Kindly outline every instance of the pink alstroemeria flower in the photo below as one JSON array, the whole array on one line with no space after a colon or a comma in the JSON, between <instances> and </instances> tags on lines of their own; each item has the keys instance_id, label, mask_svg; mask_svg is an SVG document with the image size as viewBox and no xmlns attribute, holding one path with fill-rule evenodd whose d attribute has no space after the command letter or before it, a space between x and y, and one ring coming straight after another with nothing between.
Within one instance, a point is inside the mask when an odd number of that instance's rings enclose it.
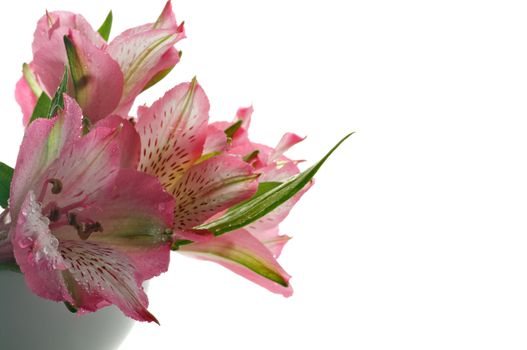
<instances>
[{"instance_id":1,"label":"pink alstroemeria flower","mask_svg":"<svg viewBox=\"0 0 527 350\"><path fill-rule=\"evenodd\" d=\"M21 146L11 186L10 211L12 222L9 234L15 257L30 289L39 296L52 300L68 302L82 312L91 312L112 304L120 308L127 316L140 321L158 321L147 309L148 299L142 288L143 282L167 270L170 250L170 229L173 219L173 198L165 192L156 178L136 170L138 161L139 137L130 123L117 117L110 117L100 122L86 136L81 136L82 111L74 100L65 95L65 108L53 119L37 119L28 126Z\"/></svg>"},{"instance_id":2,"label":"pink alstroemeria flower","mask_svg":"<svg viewBox=\"0 0 527 350\"><path fill-rule=\"evenodd\" d=\"M172 10L171 2L169 0L156 22L129 29L120 34L108 44L104 40L81 15L60 11L47 13L38 22L33 41L33 61L25 68L24 75L17 84L15 96L22 109L24 117L24 125L27 125L37 99L42 91L52 96L59 85L65 68L69 63L68 56L73 57L78 61L76 67L69 67L74 79L70 79L68 93L78 101L85 115L93 123L111 114L115 114L126 117L137 95L160 79L179 62L179 52L172 46L185 37L183 25L178 25ZM64 36L71 44L71 52L67 53Z\"/></svg>"},{"instance_id":3,"label":"pink alstroemeria flower","mask_svg":"<svg viewBox=\"0 0 527 350\"><path fill-rule=\"evenodd\" d=\"M205 242L198 242L180 247L180 251L202 259L217 262L252 281L257 283L274 292L289 296L293 293L289 281L289 277L276 261L290 237L279 233L279 225L287 216L292 208L305 192L310 188L311 184L303 189L289 200L265 216L241 229L236 230ZM248 134L253 107L239 109L232 123L224 122L215 122L208 127L204 153L209 155L218 154L227 154L241 158L253 167L253 171L260 174L258 179L259 183L272 182L283 182L300 172L297 166L298 162L284 156L285 151L304 139L293 133L286 133L275 148L256 143L250 141ZM266 256L269 267L273 266L281 271L280 276L269 273L272 269L261 268L265 272L260 274L244 266L234 264L226 258L232 251L253 255ZM227 137L226 132L229 128L232 135Z\"/></svg>"},{"instance_id":4,"label":"pink alstroemeria flower","mask_svg":"<svg viewBox=\"0 0 527 350\"><path fill-rule=\"evenodd\" d=\"M253 196L257 189L259 176L274 181L285 178L299 171L292 161L277 170L276 162L283 160L281 148L269 154L269 147L265 149L271 169L257 168L251 164L255 160L245 161L241 152L230 152L224 129L217 124L207 126L209 106L208 100L200 86L194 81L177 86L150 107L140 107L136 128L141 138L142 149L141 153L140 170L158 177L166 190L174 196L175 204L173 237L175 248L182 253L217 262L274 292L289 296L292 290L288 282L289 276L275 260L288 237L278 235L272 226L261 220L253 226L217 237L193 230L195 226L203 223L234 205ZM289 209L276 209L268 218L281 218ZM239 141L248 152L253 150L250 143ZM248 122L250 110L242 110ZM207 140L210 133L215 133L215 139Z\"/></svg>"}]
</instances>

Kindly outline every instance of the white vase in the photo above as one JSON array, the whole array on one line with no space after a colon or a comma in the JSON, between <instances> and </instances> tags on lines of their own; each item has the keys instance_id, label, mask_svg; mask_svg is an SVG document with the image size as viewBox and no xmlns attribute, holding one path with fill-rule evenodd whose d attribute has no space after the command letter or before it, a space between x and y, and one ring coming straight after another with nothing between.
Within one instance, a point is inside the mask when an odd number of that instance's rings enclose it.
<instances>
[{"instance_id":1,"label":"white vase","mask_svg":"<svg viewBox=\"0 0 527 350\"><path fill-rule=\"evenodd\" d=\"M115 307L106 308L95 313L81 316L70 313L63 303L58 303L39 298L28 289L21 274L7 271L0 271L0 350L113 350L117 349L132 327L133 321L127 318Z\"/></svg>"}]
</instances>

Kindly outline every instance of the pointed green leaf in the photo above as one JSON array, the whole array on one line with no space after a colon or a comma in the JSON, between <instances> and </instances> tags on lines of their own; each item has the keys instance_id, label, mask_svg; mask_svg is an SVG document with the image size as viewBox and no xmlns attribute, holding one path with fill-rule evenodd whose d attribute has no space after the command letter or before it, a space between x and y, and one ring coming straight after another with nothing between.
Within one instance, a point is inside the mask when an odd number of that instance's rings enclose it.
<instances>
[{"instance_id":1,"label":"pointed green leaf","mask_svg":"<svg viewBox=\"0 0 527 350\"><path fill-rule=\"evenodd\" d=\"M258 196L256 196L239 206L230 210L223 216L211 222L195 227L195 229L202 230L208 230L217 236L243 227L255 221L264 216L291 198L309 183L314 176L329 157L346 139L354 133L350 133L337 143L320 161L310 168L285 182L269 190Z\"/></svg>"},{"instance_id":2,"label":"pointed green leaf","mask_svg":"<svg viewBox=\"0 0 527 350\"><path fill-rule=\"evenodd\" d=\"M63 95L66 91L67 89L68 75L67 67L64 72L63 77L59 86L52 100L51 101L49 111L47 114L47 119L51 118L56 115L57 112L59 108L62 109L64 108L64 99Z\"/></svg>"},{"instance_id":3,"label":"pointed green leaf","mask_svg":"<svg viewBox=\"0 0 527 350\"><path fill-rule=\"evenodd\" d=\"M257 192L249 199L238 204L228 209L228 212L230 212L238 209L243 206L248 202L264 194L278 186L282 184L281 182L260 182L258 186Z\"/></svg>"},{"instance_id":4,"label":"pointed green leaf","mask_svg":"<svg viewBox=\"0 0 527 350\"><path fill-rule=\"evenodd\" d=\"M13 175L13 169L4 163L0 162L0 205L5 209L8 205L8 201L10 193L10 187Z\"/></svg>"},{"instance_id":5,"label":"pointed green leaf","mask_svg":"<svg viewBox=\"0 0 527 350\"><path fill-rule=\"evenodd\" d=\"M51 104L51 100L49 96L44 92L43 91L40 95L34 108L30 119L30 123L39 118L47 118L48 112L50 109Z\"/></svg>"},{"instance_id":6,"label":"pointed green leaf","mask_svg":"<svg viewBox=\"0 0 527 350\"><path fill-rule=\"evenodd\" d=\"M99 27L98 32L105 41L108 41L110 34L112 26L113 19L113 15L112 11L110 11L107 16L100 28Z\"/></svg>"}]
</instances>

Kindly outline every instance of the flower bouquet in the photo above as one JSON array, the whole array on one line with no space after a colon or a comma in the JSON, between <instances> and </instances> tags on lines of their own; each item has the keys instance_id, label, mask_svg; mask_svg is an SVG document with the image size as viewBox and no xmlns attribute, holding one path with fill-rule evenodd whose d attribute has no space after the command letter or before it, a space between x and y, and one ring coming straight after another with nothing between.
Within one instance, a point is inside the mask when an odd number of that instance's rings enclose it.
<instances>
[{"instance_id":1,"label":"flower bouquet","mask_svg":"<svg viewBox=\"0 0 527 350\"><path fill-rule=\"evenodd\" d=\"M315 174L330 155L348 135L317 163L301 173L298 162L283 155L288 149L304 139L288 132L275 147L252 142L248 135L253 108L240 108L232 121L209 122L209 99L196 79L176 85L150 106L140 106L135 114L129 114L137 96L164 78L180 61L182 53L173 46L185 37L184 25L176 20L169 0L156 22L128 29L108 42L113 18L111 12L97 32L81 15L61 11L47 13L38 21L32 46L34 59L23 67L23 75L16 86L16 99L22 110L25 133L14 169L0 162L0 205L5 209L0 216L0 270L12 270L22 273L28 288L39 297L65 304L70 311L82 316L113 304L133 320L159 323L150 311L142 283L168 270L171 251L217 263L273 292L287 296L292 294L289 276L276 260L289 237L279 234L279 224L311 185Z\"/></svg>"}]
</instances>

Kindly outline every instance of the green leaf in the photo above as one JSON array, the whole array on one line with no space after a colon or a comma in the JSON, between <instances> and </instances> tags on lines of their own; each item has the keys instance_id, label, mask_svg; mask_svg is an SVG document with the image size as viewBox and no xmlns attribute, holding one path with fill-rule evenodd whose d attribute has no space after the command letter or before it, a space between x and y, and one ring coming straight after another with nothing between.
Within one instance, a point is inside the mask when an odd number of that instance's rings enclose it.
<instances>
[{"instance_id":1,"label":"green leaf","mask_svg":"<svg viewBox=\"0 0 527 350\"><path fill-rule=\"evenodd\" d=\"M249 199L242 202L228 209L228 213L238 209L242 207L248 202L264 194L278 186L282 184L281 182L260 182L258 186L257 192Z\"/></svg>"},{"instance_id":2,"label":"green leaf","mask_svg":"<svg viewBox=\"0 0 527 350\"><path fill-rule=\"evenodd\" d=\"M13 175L13 169L4 163L0 162L0 205L5 209L8 205L8 201L10 194L10 187Z\"/></svg>"},{"instance_id":3,"label":"green leaf","mask_svg":"<svg viewBox=\"0 0 527 350\"><path fill-rule=\"evenodd\" d=\"M64 99L63 94L67 91L68 73L67 68L66 68L63 75L61 82L52 100L51 101L49 110L47 114L47 118L49 119L53 117L57 112L59 108L62 109L64 108Z\"/></svg>"},{"instance_id":4,"label":"green leaf","mask_svg":"<svg viewBox=\"0 0 527 350\"><path fill-rule=\"evenodd\" d=\"M98 32L105 41L107 42L109 38L112 26L113 19L113 15L112 11L110 11L107 16L100 28L99 27Z\"/></svg>"},{"instance_id":5,"label":"green leaf","mask_svg":"<svg viewBox=\"0 0 527 350\"><path fill-rule=\"evenodd\" d=\"M316 164L303 172L283 183L266 191L262 194L254 197L246 202L230 210L223 216L211 222L195 227L195 229L202 230L208 230L217 236L243 227L255 221L264 216L291 198L309 183L314 176L329 157L346 139L354 133L350 133L341 140Z\"/></svg>"},{"instance_id":6,"label":"green leaf","mask_svg":"<svg viewBox=\"0 0 527 350\"><path fill-rule=\"evenodd\" d=\"M15 263L17 262L7 262L3 263L0 263L0 271L9 271L21 273L20 267Z\"/></svg>"},{"instance_id":7,"label":"green leaf","mask_svg":"<svg viewBox=\"0 0 527 350\"><path fill-rule=\"evenodd\" d=\"M30 119L30 123L39 118L46 118L50 109L51 104L51 100L49 96L44 92L43 91L40 95L34 108Z\"/></svg>"}]
</instances>

